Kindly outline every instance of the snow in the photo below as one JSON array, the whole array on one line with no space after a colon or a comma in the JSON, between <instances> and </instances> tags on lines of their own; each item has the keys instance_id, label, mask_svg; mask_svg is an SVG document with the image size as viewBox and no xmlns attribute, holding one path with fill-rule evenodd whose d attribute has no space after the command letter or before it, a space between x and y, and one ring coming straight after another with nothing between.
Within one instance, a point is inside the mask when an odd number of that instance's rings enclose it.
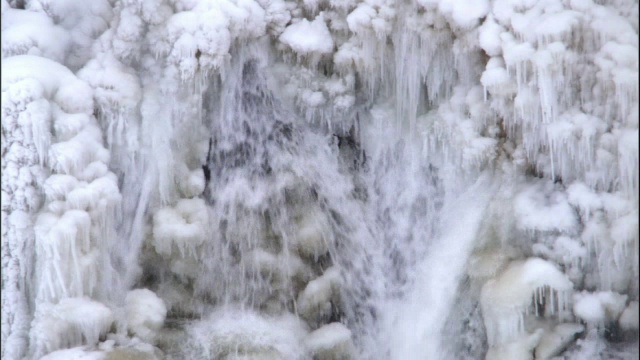
<instances>
[{"instance_id":1,"label":"snow","mask_svg":"<svg viewBox=\"0 0 640 360\"><path fill-rule=\"evenodd\" d=\"M47 304L40 306L36 312L33 327L31 331L31 348L36 359L55 350L81 345L88 345L93 346L97 345L100 337L105 335L111 328L114 318L111 309L101 303L93 301L85 297L79 298L68 298L61 300L57 305Z\"/></svg>"},{"instance_id":2,"label":"snow","mask_svg":"<svg viewBox=\"0 0 640 360\"><path fill-rule=\"evenodd\" d=\"M388 358L439 357L535 358L604 356L618 347L605 340L603 328L619 324L625 347L637 335L638 263L638 5L636 1L546 0L420 0L405 2L389 0L146 0L142 1L2 0L2 359L36 358L56 348L48 358L96 358L140 355L118 348L132 342L161 342L184 357L319 357ZM471 186L482 175L502 182L496 201L486 201L485 192ZM181 330L162 328L168 307L188 334L184 344L172 337ZM108 318L111 310L115 343L94 351ZM90 307L105 319L84 323L77 319ZM464 330L451 346L446 341L449 328ZM457 196L471 190L481 196L462 203ZM585 322L588 333L573 346L583 327L566 321ZM479 301L483 317L467 309Z\"/></svg>"},{"instance_id":3,"label":"snow","mask_svg":"<svg viewBox=\"0 0 640 360\"><path fill-rule=\"evenodd\" d=\"M583 325L572 323L562 323L557 325L550 331L545 331L542 336L540 342L535 349L535 357L540 360L549 359L560 354L564 350L574 341L577 336L584 332L585 329Z\"/></svg>"},{"instance_id":4,"label":"snow","mask_svg":"<svg viewBox=\"0 0 640 360\"><path fill-rule=\"evenodd\" d=\"M182 199L177 203L175 207L167 207L159 210L154 216L154 225L153 229L154 241L153 243L157 252L165 256L178 255L182 257L191 256L196 256L196 247L205 241L207 232L208 214L204 200L197 198L192 199Z\"/></svg>"},{"instance_id":5,"label":"snow","mask_svg":"<svg viewBox=\"0 0 640 360\"><path fill-rule=\"evenodd\" d=\"M51 18L44 13L10 8L2 12L2 40L1 44L3 60L19 55L30 55L41 56L62 63L70 46L71 41L70 36L65 30L53 22Z\"/></svg>"},{"instance_id":6,"label":"snow","mask_svg":"<svg viewBox=\"0 0 640 360\"><path fill-rule=\"evenodd\" d=\"M55 351L48 354L41 358L41 360L104 360L106 355L104 352L98 351L88 351L83 347L77 347L69 349Z\"/></svg>"},{"instance_id":7,"label":"snow","mask_svg":"<svg viewBox=\"0 0 640 360\"><path fill-rule=\"evenodd\" d=\"M79 210L67 210L54 224L49 221L49 226L45 225L36 231L36 253L38 257L37 262L40 267L42 277L38 283L38 298L42 300L49 300L54 301L69 296L80 296L93 293L95 289L97 273L94 264L88 263L89 267L85 268L82 265L82 260L89 249L90 240L89 236L91 220L87 212ZM46 213L38 216L38 225L45 223ZM64 263L59 263L61 259L66 259Z\"/></svg>"},{"instance_id":8,"label":"snow","mask_svg":"<svg viewBox=\"0 0 640 360\"><path fill-rule=\"evenodd\" d=\"M523 190L514 200L514 208L519 228L524 230L539 231L569 231L575 228L578 222L576 214L567 201L566 196L563 192L552 191L549 193L548 186L542 183L539 183Z\"/></svg>"},{"instance_id":9,"label":"snow","mask_svg":"<svg viewBox=\"0 0 640 360\"><path fill-rule=\"evenodd\" d=\"M497 24L491 15L488 15L486 19L480 27L479 30L479 45L488 55L493 57L501 55L502 51L500 36L500 34L503 30L499 24Z\"/></svg>"},{"instance_id":10,"label":"snow","mask_svg":"<svg viewBox=\"0 0 640 360\"><path fill-rule=\"evenodd\" d=\"M519 43L512 40L510 41L503 41L502 47L503 57L504 61L507 66L512 68L528 60L533 57L535 51L531 44L527 42Z\"/></svg>"},{"instance_id":11,"label":"snow","mask_svg":"<svg viewBox=\"0 0 640 360\"><path fill-rule=\"evenodd\" d=\"M80 81L73 75L71 71L62 65L51 60L41 57L28 55L10 56L3 60L2 67L5 74L3 77L3 85L7 87L12 84L24 79L34 79L39 82L42 89L31 96L38 96L38 92L44 91L45 98L53 98L60 88L65 88L77 90L81 88L91 94L91 90L85 87L83 88ZM90 96L82 96L76 97L69 93L65 94L56 95L56 100L63 102L68 101L72 104L77 102L81 109L79 110L85 110L90 114L93 110L93 104ZM25 91L34 90L28 89L13 88L12 91Z\"/></svg>"},{"instance_id":12,"label":"snow","mask_svg":"<svg viewBox=\"0 0 640 360\"><path fill-rule=\"evenodd\" d=\"M320 13L313 21L309 22L306 18L297 23L289 25L279 37L279 41L288 46L299 55L306 55L314 53L324 54L333 52L334 42L324 20L324 16Z\"/></svg>"},{"instance_id":13,"label":"snow","mask_svg":"<svg viewBox=\"0 0 640 360\"><path fill-rule=\"evenodd\" d=\"M147 289L136 289L127 293L125 300L125 308L127 319L127 327L130 332L144 341L149 343L153 343L158 331L163 327L167 312L164 301L151 291Z\"/></svg>"},{"instance_id":14,"label":"snow","mask_svg":"<svg viewBox=\"0 0 640 360\"><path fill-rule=\"evenodd\" d=\"M488 13L490 8L489 1L483 0L478 1L472 0L440 0L438 6L438 10L444 14L452 17L454 24L464 29L473 27L473 26L477 25L478 20L484 17Z\"/></svg>"},{"instance_id":15,"label":"snow","mask_svg":"<svg viewBox=\"0 0 640 360\"><path fill-rule=\"evenodd\" d=\"M90 124L90 117L86 114L81 113L77 114L68 114L59 110L56 114L56 123L54 124L54 128L57 138L63 141L69 140L81 132L83 128Z\"/></svg>"},{"instance_id":16,"label":"snow","mask_svg":"<svg viewBox=\"0 0 640 360\"><path fill-rule=\"evenodd\" d=\"M376 17L376 13L375 9L365 2L358 5L346 18L349 30L357 34L363 32L366 28L370 26L371 21Z\"/></svg>"},{"instance_id":17,"label":"snow","mask_svg":"<svg viewBox=\"0 0 640 360\"><path fill-rule=\"evenodd\" d=\"M89 84L94 92L94 97L97 103L101 106L103 111L108 109L108 104L119 104L124 109L135 107L141 98L141 91L138 77L129 69L111 55L93 59L88 62L78 73L78 76Z\"/></svg>"},{"instance_id":18,"label":"snow","mask_svg":"<svg viewBox=\"0 0 640 360\"><path fill-rule=\"evenodd\" d=\"M561 39L563 34L570 33L574 27L579 23L579 13L569 10L553 13L547 13L541 17L540 22L537 23L534 28L534 33L538 36L548 39L552 38Z\"/></svg>"},{"instance_id":19,"label":"snow","mask_svg":"<svg viewBox=\"0 0 640 360\"><path fill-rule=\"evenodd\" d=\"M74 177L70 175L62 174L52 174L46 181L43 187L45 195L49 201L61 200L65 199L68 193L78 186L78 180Z\"/></svg>"},{"instance_id":20,"label":"snow","mask_svg":"<svg viewBox=\"0 0 640 360\"><path fill-rule=\"evenodd\" d=\"M486 70L482 73L481 81L482 85L486 88L494 87L499 88L510 82L510 78L504 66L504 61L499 57L492 57L489 61L486 66Z\"/></svg>"},{"instance_id":21,"label":"snow","mask_svg":"<svg viewBox=\"0 0 640 360\"><path fill-rule=\"evenodd\" d=\"M627 295L623 295L612 292L601 292L591 293L585 291L574 294L574 306L573 311L576 316L591 326L597 325L601 326L608 322L616 321L625 308Z\"/></svg>"},{"instance_id":22,"label":"snow","mask_svg":"<svg viewBox=\"0 0 640 360\"><path fill-rule=\"evenodd\" d=\"M31 204L40 207L36 202L43 192L44 207L37 218L33 233L35 270L33 276L34 311L39 314L52 306L64 312L70 297L94 296L104 289L98 289L106 275L101 276L99 269L102 263L98 261L98 245L109 232L110 223L106 218L120 199L115 177L109 177L107 166L110 157L101 146L102 136L93 114L92 89L64 66L44 58L32 56L13 56L3 61L3 96L3 107L6 103L4 89L10 84L16 84L15 90L22 89L22 93L15 93L15 100L22 98L32 101L25 106L26 111L20 114L19 121L22 126L30 130L40 165L49 168L47 172L21 172L27 184L34 181L39 181L38 191L25 189L24 194L32 197ZM52 333L50 339L43 335L38 320L46 324L51 321L38 316L31 335L35 339L30 346L32 352L48 351L68 343L62 338L63 334ZM102 326L95 323L103 320L78 325L76 320L64 318L68 324L59 329L60 332L78 332L91 342L98 339L91 331L102 331ZM90 162L103 169L85 178L81 175ZM109 195L91 186L101 182L107 184ZM89 186L79 179L92 181ZM105 178L96 181L96 176Z\"/></svg>"},{"instance_id":23,"label":"snow","mask_svg":"<svg viewBox=\"0 0 640 360\"><path fill-rule=\"evenodd\" d=\"M569 203L579 209L581 213L587 216L592 212L602 208L603 204L597 193L596 193L582 182L575 182L568 187L567 191Z\"/></svg>"}]
</instances>

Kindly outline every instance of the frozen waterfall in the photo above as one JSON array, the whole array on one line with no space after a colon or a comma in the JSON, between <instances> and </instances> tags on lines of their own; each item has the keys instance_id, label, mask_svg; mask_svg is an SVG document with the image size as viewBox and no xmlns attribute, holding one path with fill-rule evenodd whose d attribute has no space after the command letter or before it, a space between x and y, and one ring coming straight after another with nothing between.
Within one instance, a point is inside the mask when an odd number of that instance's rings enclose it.
<instances>
[{"instance_id":1,"label":"frozen waterfall","mask_svg":"<svg viewBox=\"0 0 640 360\"><path fill-rule=\"evenodd\" d=\"M111 360L122 359L447 360L638 359L639 327L639 4L633 0L1 0L2 22L2 231L1 360Z\"/></svg>"}]
</instances>

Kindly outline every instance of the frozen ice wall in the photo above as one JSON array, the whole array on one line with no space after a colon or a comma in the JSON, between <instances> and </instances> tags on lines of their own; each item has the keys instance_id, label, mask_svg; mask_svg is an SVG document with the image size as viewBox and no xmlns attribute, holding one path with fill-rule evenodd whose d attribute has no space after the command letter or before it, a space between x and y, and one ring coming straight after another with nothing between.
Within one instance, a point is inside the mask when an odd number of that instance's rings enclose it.
<instances>
[{"instance_id":1,"label":"frozen ice wall","mask_svg":"<svg viewBox=\"0 0 640 360\"><path fill-rule=\"evenodd\" d=\"M2 0L2 359L462 359L637 358L639 281L638 1L631 0L302 0Z\"/></svg>"}]
</instances>

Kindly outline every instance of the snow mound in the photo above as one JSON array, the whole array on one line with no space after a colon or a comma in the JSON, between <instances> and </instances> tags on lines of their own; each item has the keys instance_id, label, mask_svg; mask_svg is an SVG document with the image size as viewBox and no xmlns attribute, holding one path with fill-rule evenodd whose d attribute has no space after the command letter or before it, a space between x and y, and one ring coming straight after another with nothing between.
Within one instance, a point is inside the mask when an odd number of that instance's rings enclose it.
<instances>
[{"instance_id":1,"label":"snow mound","mask_svg":"<svg viewBox=\"0 0 640 360\"><path fill-rule=\"evenodd\" d=\"M323 14L317 16L314 20L310 22L304 19L297 23L289 25L279 37L279 41L287 45L294 51L300 55L306 55L314 53L321 54L325 54L333 52L334 44L333 40L324 20Z\"/></svg>"},{"instance_id":2,"label":"snow mound","mask_svg":"<svg viewBox=\"0 0 640 360\"><path fill-rule=\"evenodd\" d=\"M578 223L578 219L574 210L570 205L567 200L566 194L562 192L548 189L547 184L539 183L523 190L514 200L514 208L518 227L523 230L534 231L552 231L569 232L574 230Z\"/></svg>"},{"instance_id":3,"label":"snow mound","mask_svg":"<svg viewBox=\"0 0 640 360\"><path fill-rule=\"evenodd\" d=\"M104 115L115 117L116 114L111 114L107 112L115 104L123 110L128 110L136 107L142 97L142 93L139 82L140 81L133 71L109 54L91 60L78 72L78 76L89 84L94 90L94 98L96 102L100 107L101 111L106 112ZM115 135L126 137L122 134L114 134L118 127L110 124L111 131L107 133L108 141L110 144L116 139L110 140ZM121 122L119 131L123 131L123 124Z\"/></svg>"},{"instance_id":4,"label":"snow mound","mask_svg":"<svg viewBox=\"0 0 640 360\"><path fill-rule=\"evenodd\" d=\"M463 29L473 28L477 24L480 19L485 17L490 9L489 1L485 0L440 0L438 6L438 10L443 14L451 18L456 26ZM424 3L428 3L430 1L423 1Z\"/></svg>"},{"instance_id":5,"label":"snow mound","mask_svg":"<svg viewBox=\"0 0 640 360\"><path fill-rule=\"evenodd\" d=\"M157 211L153 218L153 244L157 252L162 255L168 257L174 256L185 257L190 256L196 258L196 247L202 244L205 240L208 227L208 212L207 207L203 199L196 198L192 199L183 199L179 200L175 207L166 207Z\"/></svg>"},{"instance_id":6,"label":"snow mound","mask_svg":"<svg viewBox=\"0 0 640 360\"><path fill-rule=\"evenodd\" d=\"M89 351L84 347L75 347L75 348L60 350L50 353L39 359L42 360L106 360L106 354L101 351Z\"/></svg>"},{"instance_id":7,"label":"snow mound","mask_svg":"<svg viewBox=\"0 0 640 360\"><path fill-rule=\"evenodd\" d=\"M584 291L574 294L574 303L573 310L575 315L589 325L603 325L607 322L616 322L621 313L625 310L627 295L623 295L609 291L591 293Z\"/></svg>"},{"instance_id":8,"label":"snow mound","mask_svg":"<svg viewBox=\"0 0 640 360\"><path fill-rule=\"evenodd\" d=\"M29 11L19 9L9 8L2 13L2 35L1 45L3 61L10 57L20 55L29 55L40 56L60 63L64 62L66 54L71 44L70 35L59 24L55 24L49 16L42 12Z\"/></svg>"},{"instance_id":9,"label":"snow mound","mask_svg":"<svg viewBox=\"0 0 640 360\"><path fill-rule=\"evenodd\" d=\"M353 348L353 344L351 338L351 331L341 323L335 322L323 326L307 335L305 339L305 344L310 351L314 359L321 360L346 359L352 358Z\"/></svg>"},{"instance_id":10,"label":"snow mound","mask_svg":"<svg viewBox=\"0 0 640 360\"><path fill-rule=\"evenodd\" d=\"M167 7L166 14L162 14L158 22L166 21L166 28L162 28L149 35L156 44L159 51L166 54L170 64L183 80L192 79L197 72L206 72L218 70L225 65L229 58L232 45L237 41L245 43L249 40L256 39L266 34L268 24L270 31L282 27L284 20L288 20L283 12L283 5L275 2L266 7L267 11L254 0L234 1L208 1L193 3L181 11L172 14L172 10Z\"/></svg>"},{"instance_id":11,"label":"snow mound","mask_svg":"<svg viewBox=\"0 0 640 360\"><path fill-rule=\"evenodd\" d=\"M129 292L126 297L125 302L125 307L127 318L127 325L128 329L131 333L147 343L153 343L157 333L162 328L167 313L167 309L163 300L158 297L155 293L147 289L137 289Z\"/></svg>"},{"instance_id":12,"label":"snow mound","mask_svg":"<svg viewBox=\"0 0 640 360\"><path fill-rule=\"evenodd\" d=\"M488 55L493 57L501 55L502 51L501 44L500 33L505 30L498 24L494 20L493 16L489 15L488 14L487 18L479 28L479 45Z\"/></svg>"},{"instance_id":13,"label":"snow mound","mask_svg":"<svg viewBox=\"0 0 640 360\"><path fill-rule=\"evenodd\" d=\"M94 118L80 126L82 127L72 139L65 141L57 136L55 144L50 147L49 156L51 166L60 173L50 175L43 185L47 210L39 214L35 229L37 261L39 265L38 298L44 300L54 300L69 296L95 295L99 280L105 278L100 272L100 262L96 261L99 247L112 231L113 213L121 198L115 175L107 170L108 152L102 147L100 132ZM65 121L57 117L55 125ZM64 131L57 134L64 137Z\"/></svg>"},{"instance_id":14,"label":"snow mound","mask_svg":"<svg viewBox=\"0 0 640 360\"><path fill-rule=\"evenodd\" d=\"M91 57L93 41L108 28L112 16L113 10L111 5L108 0L100 0L78 3L67 0L35 0L28 2L26 9L31 12L43 13L53 20L56 25L64 29L68 38L68 49L63 63L75 71L87 62L87 60Z\"/></svg>"},{"instance_id":15,"label":"snow mound","mask_svg":"<svg viewBox=\"0 0 640 360\"><path fill-rule=\"evenodd\" d=\"M111 328L114 321L113 313L108 307L101 303L83 297L81 298L65 298L55 305L48 303L41 304L37 309L31 333L31 342L34 358L38 358L55 350L81 345L87 345L94 346L98 344L100 337L104 336Z\"/></svg>"},{"instance_id":16,"label":"snow mound","mask_svg":"<svg viewBox=\"0 0 640 360\"><path fill-rule=\"evenodd\" d=\"M17 119L24 130L29 129L29 136L33 142L34 156L43 168L39 176L22 174L27 183L42 176L38 191L24 193L36 199L41 198L45 201L37 216L31 241L34 263L27 265L35 270L23 271L33 277L27 280L33 283L32 293L36 315L31 329L32 353L42 355L47 352L76 344L93 344L112 324L111 312L105 306L88 299L108 291L110 265L109 256L100 258L100 252L112 235L115 209L120 200L117 178L108 169L109 153L102 145L102 134L94 113L93 91L85 82L79 79L65 66L43 57L20 55L2 59L3 113L3 135L12 118L4 116L6 106L17 105ZM45 330L50 324L54 331Z\"/></svg>"},{"instance_id":17,"label":"snow mound","mask_svg":"<svg viewBox=\"0 0 640 360\"><path fill-rule=\"evenodd\" d=\"M70 114L77 113L93 114L93 107L92 90L86 83L78 79L69 69L62 65L51 60L37 56L25 55L20 55L3 59L2 68L4 75L2 81L4 86L8 86L24 79L34 79L40 83L42 97L54 100L63 111ZM81 93L83 96L76 96Z\"/></svg>"}]
</instances>

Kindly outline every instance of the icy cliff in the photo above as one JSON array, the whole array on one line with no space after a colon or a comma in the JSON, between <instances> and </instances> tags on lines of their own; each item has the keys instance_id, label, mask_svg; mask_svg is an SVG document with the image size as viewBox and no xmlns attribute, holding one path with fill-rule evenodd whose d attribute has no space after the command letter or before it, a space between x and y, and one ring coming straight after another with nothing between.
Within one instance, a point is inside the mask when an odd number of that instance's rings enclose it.
<instances>
[{"instance_id":1,"label":"icy cliff","mask_svg":"<svg viewBox=\"0 0 640 360\"><path fill-rule=\"evenodd\" d=\"M639 171L638 2L633 0L91 0L0 0L2 15L2 359L463 359L637 358L639 283Z\"/></svg>"}]
</instances>

